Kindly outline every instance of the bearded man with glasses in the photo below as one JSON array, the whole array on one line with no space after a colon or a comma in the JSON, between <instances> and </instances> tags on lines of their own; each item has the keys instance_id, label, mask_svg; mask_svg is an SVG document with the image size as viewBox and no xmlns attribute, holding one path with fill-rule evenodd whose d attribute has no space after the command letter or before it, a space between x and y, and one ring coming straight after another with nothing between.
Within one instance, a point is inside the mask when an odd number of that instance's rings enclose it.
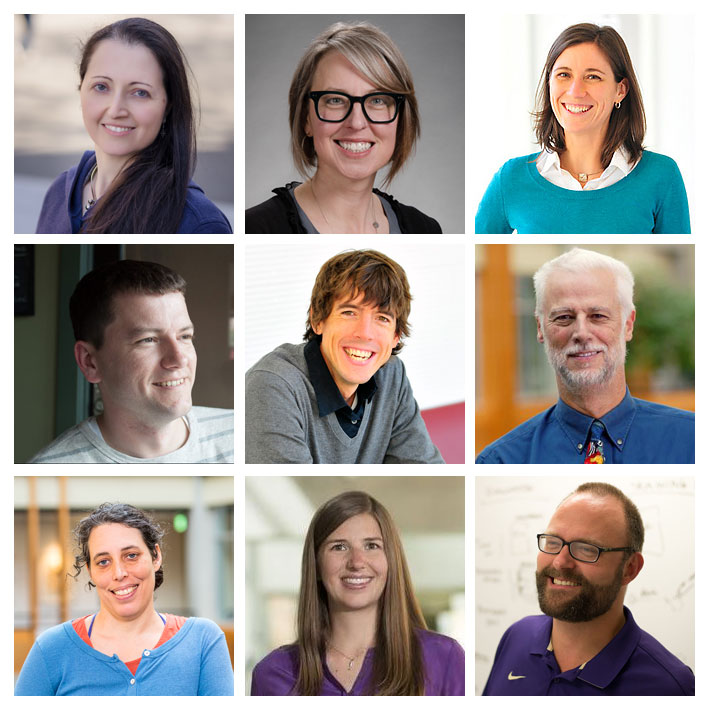
<instances>
[{"instance_id":1,"label":"bearded man with glasses","mask_svg":"<svg viewBox=\"0 0 710 710\"><path fill-rule=\"evenodd\" d=\"M584 483L558 505L544 533L539 534L536 578L539 604L544 615L527 617L513 624L502 636L483 695L695 695L693 671L638 625L624 602L627 587L645 566L643 556L644 526L637 507L622 491L607 483Z\"/></svg>"}]
</instances>

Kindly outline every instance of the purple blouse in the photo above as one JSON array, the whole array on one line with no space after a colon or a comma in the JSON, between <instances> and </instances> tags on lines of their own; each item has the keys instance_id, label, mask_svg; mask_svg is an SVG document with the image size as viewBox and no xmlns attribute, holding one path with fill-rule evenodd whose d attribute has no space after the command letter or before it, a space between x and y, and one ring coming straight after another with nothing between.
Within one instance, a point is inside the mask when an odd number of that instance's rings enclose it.
<instances>
[{"instance_id":1,"label":"purple blouse","mask_svg":"<svg viewBox=\"0 0 710 710\"><path fill-rule=\"evenodd\" d=\"M465 688L464 652L461 646L452 638L426 630L417 631L421 643L423 664L425 677L425 696L463 696ZM273 651L258 663L253 670L251 690L251 696L282 696L292 694L298 677L298 647L294 644L281 647ZM323 662L323 686L319 695L324 696L352 695L356 696L368 694L373 665L374 649L369 649L365 657L359 674L350 692L346 691Z\"/></svg>"}]
</instances>

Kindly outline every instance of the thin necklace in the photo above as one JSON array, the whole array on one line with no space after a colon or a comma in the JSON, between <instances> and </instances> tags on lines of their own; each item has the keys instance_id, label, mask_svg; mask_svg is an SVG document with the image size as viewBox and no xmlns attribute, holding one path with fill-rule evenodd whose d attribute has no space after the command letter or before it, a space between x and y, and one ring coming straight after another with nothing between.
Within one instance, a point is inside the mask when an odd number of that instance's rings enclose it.
<instances>
[{"instance_id":1,"label":"thin necklace","mask_svg":"<svg viewBox=\"0 0 710 710\"><path fill-rule=\"evenodd\" d=\"M362 652L363 651L359 651L354 657L351 657L335 647L332 643L328 642L327 645L349 661L347 670L350 671L352 670L352 667L355 661Z\"/></svg>"},{"instance_id":2,"label":"thin necklace","mask_svg":"<svg viewBox=\"0 0 710 710\"><path fill-rule=\"evenodd\" d=\"M586 173L582 172L577 174L577 178L580 183L585 183L592 177L596 175L600 175L603 171L603 169L592 173Z\"/></svg>"},{"instance_id":3,"label":"thin necklace","mask_svg":"<svg viewBox=\"0 0 710 710\"><path fill-rule=\"evenodd\" d=\"M313 187L313 181L309 179L309 186L320 212L327 225L330 226L330 224L322 209ZM376 235L378 233L379 223L376 219L375 214L374 195L371 196L372 225L375 230Z\"/></svg>"},{"instance_id":4,"label":"thin necklace","mask_svg":"<svg viewBox=\"0 0 710 710\"><path fill-rule=\"evenodd\" d=\"M96 203L96 198L94 188L94 178L97 172L98 164L96 163L92 169L90 174L89 179L91 194L91 198L87 202L84 209L87 211Z\"/></svg>"}]
</instances>

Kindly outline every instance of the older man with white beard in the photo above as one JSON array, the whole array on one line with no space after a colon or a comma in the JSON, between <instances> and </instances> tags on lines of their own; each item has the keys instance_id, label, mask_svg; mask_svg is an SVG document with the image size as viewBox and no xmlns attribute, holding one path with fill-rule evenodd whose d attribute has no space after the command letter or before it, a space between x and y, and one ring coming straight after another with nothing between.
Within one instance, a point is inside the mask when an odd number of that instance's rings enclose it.
<instances>
[{"instance_id":1,"label":"older man with white beard","mask_svg":"<svg viewBox=\"0 0 710 710\"><path fill-rule=\"evenodd\" d=\"M476 463L694 463L694 413L633 398L626 384L624 364L627 344L632 338L636 314L633 302L634 277L626 263L590 250L575 248L543 265L533 277L536 296L537 339L543 345L556 376L559 398L555 405L525 422L485 448L476 459Z\"/></svg>"}]
</instances>

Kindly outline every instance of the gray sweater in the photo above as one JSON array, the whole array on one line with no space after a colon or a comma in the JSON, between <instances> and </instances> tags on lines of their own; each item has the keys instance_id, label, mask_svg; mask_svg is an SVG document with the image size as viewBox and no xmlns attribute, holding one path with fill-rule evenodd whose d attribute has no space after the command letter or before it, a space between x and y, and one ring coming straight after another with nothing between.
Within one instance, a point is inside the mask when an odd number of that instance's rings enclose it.
<instances>
[{"instance_id":1,"label":"gray sweater","mask_svg":"<svg viewBox=\"0 0 710 710\"><path fill-rule=\"evenodd\" d=\"M246 463L445 463L430 439L401 361L394 355L374 376L378 388L371 401L367 403L357 436L351 438L343 431L334 412L320 418L315 391L310 381L304 352L305 344L284 344L265 356L246 372Z\"/></svg>"}]
</instances>

